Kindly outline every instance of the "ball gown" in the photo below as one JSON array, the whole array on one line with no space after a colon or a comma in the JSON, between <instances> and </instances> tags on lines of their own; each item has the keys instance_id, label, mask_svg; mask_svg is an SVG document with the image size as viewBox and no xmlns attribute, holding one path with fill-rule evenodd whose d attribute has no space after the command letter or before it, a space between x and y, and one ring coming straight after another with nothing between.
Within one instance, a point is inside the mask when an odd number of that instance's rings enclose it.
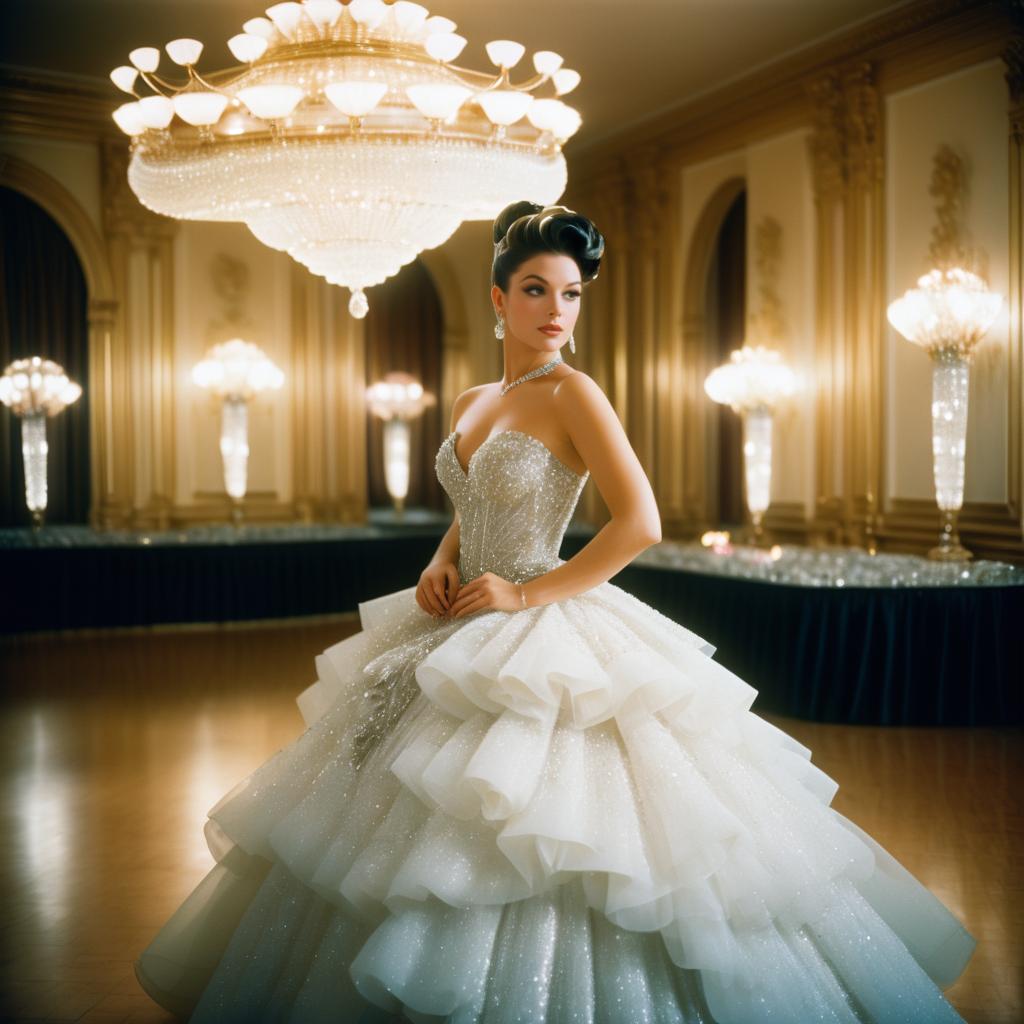
<instances>
[{"instance_id":1,"label":"ball gown","mask_svg":"<svg viewBox=\"0 0 1024 1024\"><path fill-rule=\"evenodd\" d=\"M317 680L295 698L307 728L212 806L203 831L216 863L135 960L136 977L154 1000L194 1023L365 1024L386 1021L548 1024L894 1022L925 1024L963 1020L943 995L969 960L976 942L951 912L869 835L829 806L838 784L811 762L811 751L750 710L758 691L714 661L712 645L608 581L567 599L516 611L486 609L451 620L421 610L411 587L360 604L361 630L315 657ZM486 570L518 583L561 565L559 545L589 474L578 475L531 434L505 429L485 440L463 469L451 433L437 451L435 471L460 516L459 574L463 584Z\"/></svg>"}]
</instances>

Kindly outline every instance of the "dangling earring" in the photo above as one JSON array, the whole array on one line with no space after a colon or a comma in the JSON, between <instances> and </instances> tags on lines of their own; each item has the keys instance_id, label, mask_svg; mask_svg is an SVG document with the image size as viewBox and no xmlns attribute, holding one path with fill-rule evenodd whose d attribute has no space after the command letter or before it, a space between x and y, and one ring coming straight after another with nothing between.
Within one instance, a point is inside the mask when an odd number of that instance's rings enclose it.
<instances>
[{"instance_id":1,"label":"dangling earring","mask_svg":"<svg viewBox=\"0 0 1024 1024\"><path fill-rule=\"evenodd\" d=\"M496 339L503 340L505 336L505 321L500 311L497 315L497 322L494 328L494 332Z\"/></svg>"},{"instance_id":2,"label":"dangling earring","mask_svg":"<svg viewBox=\"0 0 1024 1024\"><path fill-rule=\"evenodd\" d=\"M570 333L569 344L570 353L575 354L576 349L575 348L574 335Z\"/></svg>"}]
</instances>

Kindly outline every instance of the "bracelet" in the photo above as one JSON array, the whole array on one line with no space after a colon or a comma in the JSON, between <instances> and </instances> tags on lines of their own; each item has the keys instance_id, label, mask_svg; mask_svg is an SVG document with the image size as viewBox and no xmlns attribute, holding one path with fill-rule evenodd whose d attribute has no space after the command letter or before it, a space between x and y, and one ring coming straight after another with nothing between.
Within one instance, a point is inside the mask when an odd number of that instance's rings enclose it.
<instances>
[{"instance_id":1,"label":"bracelet","mask_svg":"<svg viewBox=\"0 0 1024 1024\"><path fill-rule=\"evenodd\" d=\"M527 608L526 596L524 586L520 582L519 587L522 603L522 608L525 609Z\"/></svg>"}]
</instances>

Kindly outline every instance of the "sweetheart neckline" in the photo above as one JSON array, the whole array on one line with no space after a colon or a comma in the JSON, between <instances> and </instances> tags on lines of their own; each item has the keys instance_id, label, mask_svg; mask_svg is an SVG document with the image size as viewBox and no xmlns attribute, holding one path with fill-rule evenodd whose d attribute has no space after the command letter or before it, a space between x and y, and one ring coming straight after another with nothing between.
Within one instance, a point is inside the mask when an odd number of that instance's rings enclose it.
<instances>
[{"instance_id":1,"label":"sweetheart neckline","mask_svg":"<svg viewBox=\"0 0 1024 1024\"><path fill-rule=\"evenodd\" d=\"M463 469L456 452L454 438L459 435L459 431L452 431L445 440L450 443L451 452L453 460L464 480L468 481L474 459L490 441L504 434L515 434L525 438L542 448L555 464L570 474L579 482L584 481L589 475L589 469L582 474L578 473L555 455L546 444L534 436L526 432L510 428L506 428L495 433L486 438L477 448L469 458L467 469Z\"/></svg>"}]
</instances>

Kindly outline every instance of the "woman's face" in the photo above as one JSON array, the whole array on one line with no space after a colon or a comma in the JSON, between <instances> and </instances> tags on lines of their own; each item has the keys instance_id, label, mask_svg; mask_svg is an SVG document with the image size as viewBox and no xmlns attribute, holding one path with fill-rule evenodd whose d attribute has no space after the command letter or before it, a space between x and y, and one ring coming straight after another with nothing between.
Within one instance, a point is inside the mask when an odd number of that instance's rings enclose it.
<instances>
[{"instance_id":1,"label":"woman's face","mask_svg":"<svg viewBox=\"0 0 1024 1024\"><path fill-rule=\"evenodd\" d=\"M518 341L539 351L555 351L568 341L579 315L582 287L580 269L572 258L564 254L542 253L525 260L510 276L506 293L496 285L492 288L492 301L496 311L504 315L507 340L510 335ZM558 332L541 330L554 324L562 329Z\"/></svg>"}]
</instances>

